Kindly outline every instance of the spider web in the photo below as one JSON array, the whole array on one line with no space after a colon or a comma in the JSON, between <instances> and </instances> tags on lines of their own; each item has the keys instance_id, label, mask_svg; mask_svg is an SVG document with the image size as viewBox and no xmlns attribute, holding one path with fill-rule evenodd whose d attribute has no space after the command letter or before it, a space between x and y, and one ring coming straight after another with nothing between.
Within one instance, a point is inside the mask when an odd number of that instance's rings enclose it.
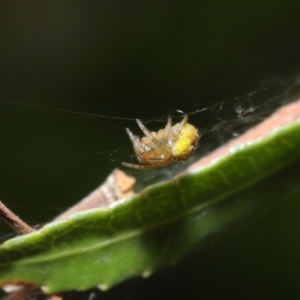
<instances>
[{"instance_id":1,"label":"spider web","mask_svg":"<svg viewBox=\"0 0 300 300\"><path fill-rule=\"evenodd\" d=\"M201 134L200 143L193 156L189 159L188 163L192 163L208 153L232 139L238 136L263 120L279 108L286 104L294 101L299 98L300 88L299 78L288 81L283 81L268 85L245 95L227 101L221 102L209 107L194 111L189 113L189 122L198 127ZM169 168L155 169L146 173L142 173L137 176L139 180L138 185L139 190L150 184L169 178L180 172L186 168L186 163L179 163L171 165ZM135 175L137 171L132 171Z\"/></svg>"},{"instance_id":2,"label":"spider web","mask_svg":"<svg viewBox=\"0 0 300 300\"><path fill-rule=\"evenodd\" d=\"M44 222L63 211L67 206L75 203L103 181L113 168L120 167L122 161L136 163L131 143L126 135L125 128L129 127L137 135L143 135L136 124L135 118L97 115L57 108L42 107L38 105L27 105L2 101L3 106L9 109L19 117L29 114L36 115L46 122L61 122L62 147L56 148L57 141L54 135L47 139L43 138L36 151L36 143L27 149L9 144L2 146L8 148L1 158L1 171L0 196L14 211L32 224ZM201 135L200 145L187 163L175 163L167 167L144 171L130 169L126 169L127 173L136 177L138 181L135 187L137 191L151 184L170 178L185 169L187 164L196 160L260 122L277 109L287 103L296 100L300 91L300 83L298 78L288 81L283 81L270 84L245 95L196 110L183 112L189 114L189 122L199 128ZM95 135L100 141L102 151L95 151L95 141L91 138L85 139L86 131L79 132L81 125L74 128L74 123L68 123L65 119L78 120L78 116L83 116L80 121L90 125L83 127L93 130ZM165 126L168 114L162 116L141 119L150 131L157 131ZM79 144L86 143L83 151L76 153L71 152L80 132ZM174 110L171 114L174 123L180 122L183 116L182 112ZM40 208L38 213L32 218L32 212L36 207ZM14 137L26 141L29 137L23 136ZM79 173L76 178L69 179L72 173ZM0 226L0 234L6 233L5 229ZM67 198L69 204L60 205ZM51 131L42 134L46 137ZM86 187L80 191L81 185ZM102 131L98 132L99 126Z\"/></svg>"}]
</instances>

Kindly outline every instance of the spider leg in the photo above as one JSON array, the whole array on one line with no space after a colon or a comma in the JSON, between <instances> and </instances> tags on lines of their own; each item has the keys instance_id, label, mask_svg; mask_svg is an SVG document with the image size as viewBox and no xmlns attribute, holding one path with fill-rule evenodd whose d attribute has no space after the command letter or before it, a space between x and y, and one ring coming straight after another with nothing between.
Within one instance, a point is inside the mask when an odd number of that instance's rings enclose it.
<instances>
[{"instance_id":1,"label":"spider leg","mask_svg":"<svg viewBox=\"0 0 300 300\"><path fill-rule=\"evenodd\" d=\"M169 136L172 128L172 120L170 116L169 115L168 119L165 129L165 136Z\"/></svg>"},{"instance_id":2,"label":"spider leg","mask_svg":"<svg viewBox=\"0 0 300 300\"><path fill-rule=\"evenodd\" d=\"M184 116L177 129L174 133L176 134L181 131L181 130L187 122L188 121L188 117L187 114L184 114Z\"/></svg>"},{"instance_id":3,"label":"spider leg","mask_svg":"<svg viewBox=\"0 0 300 300\"><path fill-rule=\"evenodd\" d=\"M156 133L151 133L139 119L136 120L136 121L138 125L143 132L150 140L153 145L153 148L159 148L159 145L156 144L155 141L159 143L159 144L168 145L168 144L157 136Z\"/></svg>"},{"instance_id":4,"label":"spider leg","mask_svg":"<svg viewBox=\"0 0 300 300\"><path fill-rule=\"evenodd\" d=\"M135 164L124 162L122 162L122 165L129 168L138 169L142 170L143 169L150 169L158 167L155 165L150 165L152 164L146 165L148 164L142 165Z\"/></svg>"},{"instance_id":5,"label":"spider leg","mask_svg":"<svg viewBox=\"0 0 300 300\"><path fill-rule=\"evenodd\" d=\"M137 148L143 153L145 151L144 147L142 147L137 137L133 135L133 134L128 127L127 129L126 127L126 131L129 137L135 148Z\"/></svg>"},{"instance_id":6,"label":"spider leg","mask_svg":"<svg viewBox=\"0 0 300 300\"><path fill-rule=\"evenodd\" d=\"M136 121L138 125L145 135L146 136L149 138L151 143L154 148L158 148L156 144L153 141L154 137L153 135L145 126L138 118Z\"/></svg>"}]
</instances>

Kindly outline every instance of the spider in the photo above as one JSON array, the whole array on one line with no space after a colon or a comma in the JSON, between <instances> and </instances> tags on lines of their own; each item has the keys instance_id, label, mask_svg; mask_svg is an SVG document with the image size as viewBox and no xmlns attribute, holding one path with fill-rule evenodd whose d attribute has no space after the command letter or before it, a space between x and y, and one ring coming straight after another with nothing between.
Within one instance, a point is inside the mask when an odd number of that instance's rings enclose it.
<instances>
[{"instance_id":1,"label":"spider","mask_svg":"<svg viewBox=\"0 0 300 300\"><path fill-rule=\"evenodd\" d=\"M122 164L127 167L137 169L152 169L166 166L174 162L186 161L193 153L198 144L200 136L197 129L192 124L187 123L189 117L185 114L181 122L172 126L172 118L169 116L165 129L161 129L157 132L150 132L139 119L135 120L145 136L141 138L132 134L129 128L126 128L127 133L133 145L134 150L138 160L139 160L140 164L134 164L123 162Z\"/></svg>"}]
</instances>

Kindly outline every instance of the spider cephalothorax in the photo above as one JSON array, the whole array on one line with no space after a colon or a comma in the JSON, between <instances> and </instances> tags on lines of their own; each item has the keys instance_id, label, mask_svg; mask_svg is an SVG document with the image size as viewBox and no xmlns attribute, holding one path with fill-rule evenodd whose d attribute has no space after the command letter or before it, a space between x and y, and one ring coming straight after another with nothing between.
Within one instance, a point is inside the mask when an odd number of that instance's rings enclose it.
<instances>
[{"instance_id":1,"label":"spider cephalothorax","mask_svg":"<svg viewBox=\"0 0 300 300\"><path fill-rule=\"evenodd\" d=\"M169 118L166 127L156 132L150 132L139 119L136 120L139 127L145 135L145 136L141 138L135 135L127 128L126 130L129 137L132 142L137 158L141 164L140 165L123 162L122 164L127 167L138 169L151 169L159 167L162 167L177 161L185 161L192 155L198 144L200 136L197 129L192 125L187 122L188 118L186 113L182 121L172 126L172 121L170 116Z\"/></svg>"}]
</instances>

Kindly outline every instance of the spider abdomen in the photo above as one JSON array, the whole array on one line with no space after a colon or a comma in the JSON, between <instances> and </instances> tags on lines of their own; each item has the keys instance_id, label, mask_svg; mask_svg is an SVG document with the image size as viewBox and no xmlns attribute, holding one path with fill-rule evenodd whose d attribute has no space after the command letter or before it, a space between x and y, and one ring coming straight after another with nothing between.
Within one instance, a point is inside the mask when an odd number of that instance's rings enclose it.
<instances>
[{"instance_id":1,"label":"spider abdomen","mask_svg":"<svg viewBox=\"0 0 300 300\"><path fill-rule=\"evenodd\" d=\"M193 125L186 123L180 131L177 136L176 142L175 142L173 147L172 148L172 154L175 161L184 161L188 159L193 153L197 146L199 141L199 135L198 131Z\"/></svg>"}]
</instances>

